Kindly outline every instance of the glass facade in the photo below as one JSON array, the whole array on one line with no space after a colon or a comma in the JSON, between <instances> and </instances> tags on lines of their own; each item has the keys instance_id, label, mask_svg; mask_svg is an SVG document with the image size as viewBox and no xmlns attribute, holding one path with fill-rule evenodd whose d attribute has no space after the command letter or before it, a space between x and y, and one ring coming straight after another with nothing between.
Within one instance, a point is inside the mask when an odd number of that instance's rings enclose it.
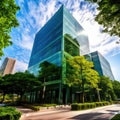
<instances>
[{"instance_id":1,"label":"glass facade","mask_svg":"<svg viewBox=\"0 0 120 120\"><path fill-rule=\"evenodd\" d=\"M64 8L63 15L63 36L65 36L67 34L71 36L74 40L78 40L76 41L78 42L80 47L79 46L80 51L80 55L82 55L86 54L90 52L89 48L89 44L88 37L83 28L82 27L74 17L70 14L66 8Z\"/></svg>"},{"instance_id":2,"label":"glass facade","mask_svg":"<svg viewBox=\"0 0 120 120\"><path fill-rule=\"evenodd\" d=\"M44 26L40 31L36 34L34 43L32 51L31 56L29 63L28 70L36 75L38 74L39 66L41 62L47 61L51 63L55 64L59 66L62 66L63 52L64 50L73 56L77 55L81 55L89 53L89 44L87 34L86 36L85 32L82 27L76 20L68 11L63 5L56 13ZM75 51L74 53L70 53L70 49L68 50L69 47L67 45L71 45L70 44L72 45L71 51ZM67 37L65 37L66 35L71 36L72 40ZM66 46L65 45L66 43ZM72 50L73 49L75 50Z\"/></svg>"},{"instance_id":3,"label":"glass facade","mask_svg":"<svg viewBox=\"0 0 120 120\"><path fill-rule=\"evenodd\" d=\"M110 65L106 59L97 51L90 53L91 57L91 61L92 60L94 64L94 68L97 72L98 70L99 75L102 76L106 76L110 78L112 80L114 80L114 78Z\"/></svg>"},{"instance_id":4,"label":"glass facade","mask_svg":"<svg viewBox=\"0 0 120 120\"><path fill-rule=\"evenodd\" d=\"M65 64L66 64L64 60L65 60L65 54L67 54L69 56L83 55L89 53L89 44L87 34L86 36L85 32L82 27L68 11L62 6L55 14L43 27L40 31L36 34L32 51L31 56L29 63L28 70L32 73L36 75L38 75L39 67L40 64L45 62L46 68L48 71L50 67L54 68L51 75L48 74L45 81L44 82L45 84L44 89L46 89L45 96L45 100L43 100L47 103L66 103L70 96L70 91L65 87L64 82L64 77L66 68ZM44 78L41 78L41 82L43 79Z\"/></svg>"},{"instance_id":5,"label":"glass facade","mask_svg":"<svg viewBox=\"0 0 120 120\"><path fill-rule=\"evenodd\" d=\"M30 60L28 69L30 72L35 74L36 76L38 73L40 63L45 62L43 61L47 61L51 63L55 64L59 66L61 66L62 62L61 64L61 50L62 36L63 28L62 30L63 23L62 18L63 20L62 11L63 10L59 10L47 23L36 35L32 51Z\"/></svg>"}]
</instances>

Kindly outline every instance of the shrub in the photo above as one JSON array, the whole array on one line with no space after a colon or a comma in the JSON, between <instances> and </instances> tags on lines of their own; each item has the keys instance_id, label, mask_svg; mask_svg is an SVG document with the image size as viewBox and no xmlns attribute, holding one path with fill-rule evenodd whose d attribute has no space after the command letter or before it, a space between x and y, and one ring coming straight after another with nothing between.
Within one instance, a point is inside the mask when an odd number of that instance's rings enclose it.
<instances>
[{"instance_id":1,"label":"shrub","mask_svg":"<svg viewBox=\"0 0 120 120\"><path fill-rule=\"evenodd\" d=\"M35 111L39 111L40 110L40 106L36 105L34 105L24 104L24 108L25 107L29 108Z\"/></svg>"},{"instance_id":2,"label":"shrub","mask_svg":"<svg viewBox=\"0 0 120 120\"><path fill-rule=\"evenodd\" d=\"M120 120L120 114L116 114L111 120Z\"/></svg>"},{"instance_id":3,"label":"shrub","mask_svg":"<svg viewBox=\"0 0 120 120\"><path fill-rule=\"evenodd\" d=\"M71 105L71 109L74 110L82 110L89 109L102 106L109 105L110 103L106 101L104 102L100 102L86 103L74 103Z\"/></svg>"},{"instance_id":4,"label":"shrub","mask_svg":"<svg viewBox=\"0 0 120 120\"><path fill-rule=\"evenodd\" d=\"M55 107L57 105L55 104L43 104L40 106L47 107Z\"/></svg>"},{"instance_id":5,"label":"shrub","mask_svg":"<svg viewBox=\"0 0 120 120\"><path fill-rule=\"evenodd\" d=\"M21 112L17 111L16 108L10 107L0 107L0 120L19 120L19 119L21 116Z\"/></svg>"},{"instance_id":6,"label":"shrub","mask_svg":"<svg viewBox=\"0 0 120 120\"><path fill-rule=\"evenodd\" d=\"M89 106L89 108L95 108L96 106L96 104L94 103L90 103Z\"/></svg>"},{"instance_id":7,"label":"shrub","mask_svg":"<svg viewBox=\"0 0 120 120\"><path fill-rule=\"evenodd\" d=\"M33 106L28 107L35 111L39 111L40 110L40 106L36 106L32 105Z\"/></svg>"},{"instance_id":8,"label":"shrub","mask_svg":"<svg viewBox=\"0 0 120 120\"><path fill-rule=\"evenodd\" d=\"M31 109L35 111L39 111L42 107L47 107L47 108L51 107L55 107L57 105L55 104L31 104L33 105L29 104L24 104L23 106Z\"/></svg>"},{"instance_id":9,"label":"shrub","mask_svg":"<svg viewBox=\"0 0 120 120\"><path fill-rule=\"evenodd\" d=\"M95 108L96 104L95 106L95 103L74 103L71 105L71 109L74 110L83 110L93 108Z\"/></svg>"},{"instance_id":10,"label":"shrub","mask_svg":"<svg viewBox=\"0 0 120 120\"><path fill-rule=\"evenodd\" d=\"M120 104L120 101L113 101L114 104Z\"/></svg>"},{"instance_id":11,"label":"shrub","mask_svg":"<svg viewBox=\"0 0 120 120\"><path fill-rule=\"evenodd\" d=\"M71 105L71 109L74 110L80 110L80 107L78 103L74 103Z\"/></svg>"},{"instance_id":12,"label":"shrub","mask_svg":"<svg viewBox=\"0 0 120 120\"><path fill-rule=\"evenodd\" d=\"M108 105L112 104L111 103L107 101L103 101L105 102L95 102L97 108L98 107Z\"/></svg>"}]
</instances>

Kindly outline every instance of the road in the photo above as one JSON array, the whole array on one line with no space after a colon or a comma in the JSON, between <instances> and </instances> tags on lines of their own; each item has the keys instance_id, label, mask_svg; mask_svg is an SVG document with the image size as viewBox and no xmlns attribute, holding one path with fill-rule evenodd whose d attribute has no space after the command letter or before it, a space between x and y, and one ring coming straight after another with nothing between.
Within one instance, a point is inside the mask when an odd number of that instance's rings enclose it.
<instances>
[{"instance_id":1,"label":"road","mask_svg":"<svg viewBox=\"0 0 120 120\"><path fill-rule=\"evenodd\" d=\"M25 113L23 114L20 120L110 120L111 117L120 111L120 105L118 104L114 105L111 105L103 107L96 108L88 110L76 111L72 111L69 109L53 110L47 110L35 112L31 112Z\"/></svg>"}]
</instances>

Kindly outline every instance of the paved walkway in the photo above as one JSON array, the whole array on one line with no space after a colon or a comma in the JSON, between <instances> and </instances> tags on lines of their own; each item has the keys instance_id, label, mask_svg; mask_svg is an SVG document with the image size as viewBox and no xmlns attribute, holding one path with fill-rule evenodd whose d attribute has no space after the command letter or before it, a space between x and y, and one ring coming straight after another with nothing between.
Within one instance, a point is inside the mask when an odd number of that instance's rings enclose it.
<instances>
[{"instance_id":1,"label":"paved walkway","mask_svg":"<svg viewBox=\"0 0 120 120\"><path fill-rule=\"evenodd\" d=\"M21 115L29 113L30 115L32 112L36 112L31 109L20 106L15 107L18 109L16 110L18 110L23 114Z\"/></svg>"},{"instance_id":2,"label":"paved walkway","mask_svg":"<svg viewBox=\"0 0 120 120\"><path fill-rule=\"evenodd\" d=\"M50 109L42 110L35 112L29 109L27 109L20 107L17 109L19 110L23 113L21 119L19 120L110 120L111 117L120 111L120 105L118 104L114 105L112 105L96 108L88 110L76 111L71 111L69 108L65 109L56 109L58 110Z\"/></svg>"},{"instance_id":3,"label":"paved walkway","mask_svg":"<svg viewBox=\"0 0 120 120\"><path fill-rule=\"evenodd\" d=\"M53 107L47 107L49 108L45 107L41 108L39 111L35 111L31 109L23 107L22 106L16 107L21 113L22 111L22 114L25 114L30 113L28 114L39 112L43 112L56 111L65 110L70 111L71 109L71 107L67 105L66 106L62 105L61 106Z\"/></svg>"}]
</instances>

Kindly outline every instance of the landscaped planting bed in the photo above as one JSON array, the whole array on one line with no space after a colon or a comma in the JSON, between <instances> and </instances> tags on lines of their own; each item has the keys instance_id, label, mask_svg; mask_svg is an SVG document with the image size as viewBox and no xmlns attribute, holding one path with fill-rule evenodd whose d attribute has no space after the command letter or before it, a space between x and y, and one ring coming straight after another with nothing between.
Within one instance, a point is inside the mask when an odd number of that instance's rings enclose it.
<instances>
[{"instance_id":1,"label":"landscaped planting bed","mask_svg":"<svg viewBox=\"0 0 120 120\"><path fill-rule=\"evenodd\" d=\"M104 102L100 102L86 103L73 103L71 106L71 110L84 110L93 108L103 106L112 104L111 103L106 101Z\"/></svg>"},{"instance_id":2,"label":"landscaped planting bed","mask_svg":"<svg viewBox=\"0 0 120 120\"><path fill-rule=\"evenodd\" d=\"M16 108L12 107L0 107L0 120L19 120L21 116L21 112L17 111Z\"/></svg>"}]
</instances>

